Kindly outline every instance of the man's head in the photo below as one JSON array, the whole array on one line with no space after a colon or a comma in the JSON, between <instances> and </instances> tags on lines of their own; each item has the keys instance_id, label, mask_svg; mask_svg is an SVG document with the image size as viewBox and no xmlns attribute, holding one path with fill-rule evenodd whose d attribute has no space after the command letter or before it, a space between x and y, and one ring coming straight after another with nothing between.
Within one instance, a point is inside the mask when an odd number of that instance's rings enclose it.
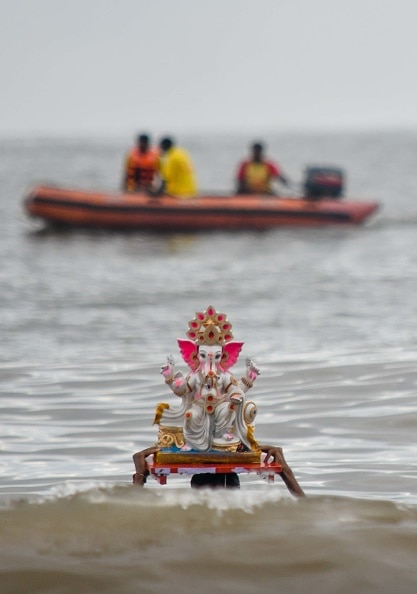
<instances>
[{"instance_id":1,"label":"man's head","mask_svg":"<svg viewBox=\"0 0 417 594\"><path fill-rule=\"evenodd\" d=\"M160 141L160 145L159 145L162 152L165 152L169 150L174 144L174 143L173 139L169 137L165 137Z\"/></svg>"},{"instance_id":2,"label":"man's head","mask_svg":"<svg viewBox=\"0 0 417 594\"><path fill-rule=\"evenodd\" d=\"M137 136L137 145L138 147L141 152L146 152L149 148L150 143L150 139L148 135L146 134L142 134Z\"/></svg>"},{"instance_id":3,"label":"man's head","mask_svg":"<svg viewBox=\"0 0 417 594\"><path fill-rule=\"evenodd\" d=\"M252 157L254 161L261 161L263 157L264 145L259 142L254 142L251 147L252 153Z\"/></svg>"},{"instance_id":4,"label":"man's head","mask_svg":"<svg viewBox=\"0 0 417 594\"><path fill-rule=\"evenodd\" d=\"M240 483L238 475L234 473L218 473L214 474L206 473L201 474L196 474L192 476L191 483L192 488L233 488L237 489L240 488Z\"/></svg>"}]
</instances>

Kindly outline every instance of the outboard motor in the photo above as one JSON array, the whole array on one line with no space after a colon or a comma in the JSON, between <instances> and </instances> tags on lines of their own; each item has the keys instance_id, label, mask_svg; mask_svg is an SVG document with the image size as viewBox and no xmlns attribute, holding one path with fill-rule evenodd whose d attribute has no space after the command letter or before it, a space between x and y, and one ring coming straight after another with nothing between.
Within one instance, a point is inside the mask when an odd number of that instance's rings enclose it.
<instances>
[{"instance_id":1,"label":"outboard motor","mask_svg":"<svg viewBox=\"0 0 417 594\"><path fill-rule=\"evenodd\" d=\"M305 173L305 178L303 188L304 194L307 199L316 200L324 198L340 199L342 197L344 188L344 173L340 168L311 166L306 168Z\"/></svg>"}]
</instances>

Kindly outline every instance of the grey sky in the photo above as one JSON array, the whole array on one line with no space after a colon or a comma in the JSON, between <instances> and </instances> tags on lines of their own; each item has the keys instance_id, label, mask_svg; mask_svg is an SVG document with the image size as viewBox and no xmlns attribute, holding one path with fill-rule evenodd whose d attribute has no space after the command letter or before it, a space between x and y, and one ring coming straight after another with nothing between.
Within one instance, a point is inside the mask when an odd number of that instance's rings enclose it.
<instances>
[{"instance_id":1,"label":"grey sky","mask_svg":"<svg viewBox=\"0 0 417 594\"><path fill-rule=\"evenodd\" d=\"M313 128L367 127L417 127L417 1L411 0L116 0L0 0L0 134L132 134L143 128L156 133L190 131L254 131Z\"/></svg>"}]
</instances>

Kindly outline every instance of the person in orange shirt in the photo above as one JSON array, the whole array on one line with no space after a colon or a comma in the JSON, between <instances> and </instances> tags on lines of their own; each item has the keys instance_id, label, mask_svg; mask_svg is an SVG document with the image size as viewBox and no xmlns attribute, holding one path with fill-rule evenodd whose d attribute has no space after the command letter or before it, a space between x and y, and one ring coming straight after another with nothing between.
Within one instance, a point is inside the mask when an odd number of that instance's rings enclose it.
<instances>
[{"instance_id":1,"label":"person in orange shirt","mask_svg":"<svg viewBox=\"0 0 417 594\"><path fill-rule=\"evenodd\" d=\"M126 159L123 183L123 190L129 192L146 192L152 188L152 184L157 174L159 166L159 154L157 150L150 147L150 137L146 134L142 134L137 137L137 144L128 154Z\"/></svg>"},{"instance_id":2,"label":"person in orange shirt","mask_svg":"<svg viewBox=\"0 0 417 594\"><path fill-rule=\"evenodd\" d=\"M264 158L264 147L261 143L257 142L251 146L251 154L250 159L243 161L239 166L237 174L237 179L236 194L275 194L271 184L274 179L278 180L285 185L290 185L287 179L283 174L279 166L271 161Z\"/></svg>"}]
</instances>

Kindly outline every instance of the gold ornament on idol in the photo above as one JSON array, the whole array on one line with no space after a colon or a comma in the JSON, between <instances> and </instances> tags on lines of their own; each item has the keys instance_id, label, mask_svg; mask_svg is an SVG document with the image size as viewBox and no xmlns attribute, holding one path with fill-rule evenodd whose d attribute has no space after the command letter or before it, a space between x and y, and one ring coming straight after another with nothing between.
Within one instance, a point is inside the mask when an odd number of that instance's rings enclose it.
<instances>
[{"instance_id":1,"label":"gold ornament on idol","mask_svg":"<svg viewBox=\"0 0 417 594\"><path fill-rule=\"evenodd\" d=\"M209 306L205 312L196 312L195 318L188 323L189 329L186 334L189 338L198 344L213 345L218 344L223 345L233 339L232 329L232 325L227 319L226 314L217 312L213 306Z\"/></svg>"}]
</instances>

